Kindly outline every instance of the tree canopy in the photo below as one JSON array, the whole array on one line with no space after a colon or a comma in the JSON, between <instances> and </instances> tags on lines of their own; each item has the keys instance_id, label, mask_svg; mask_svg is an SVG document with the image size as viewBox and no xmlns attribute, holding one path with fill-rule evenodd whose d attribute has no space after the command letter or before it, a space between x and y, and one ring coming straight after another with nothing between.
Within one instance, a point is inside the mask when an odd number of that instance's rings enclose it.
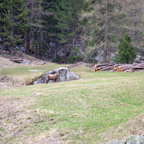
<instances>
[{"instance_id":1,"label":"tree canopy","mask_svg":"<svg viewBox=\"0 0 144 144\"><path fill-rule=\"evenodd\" d=\"M77 57L80 52L82 56L87 62L90 58L94 60L97 55L99 55L99 50L101 50L101 55L106 63L110 54L113 53L118 52L119 48L118 45L120 38L127 33L131 38L131 45L133 45L135 49L139 50L144 51L143 46L144 48L143 37L144 31L143 26L144 22L141 18L144 14L142 10L144 7L144 0L138 0L138 2L121 0L123 1L115 0L98 0L96 1L78 0L77 1L71 0L7 0L2 0L0 3L0 38L1 42L0 45L1 49L7 50L11 53L16 50L22 50L28 54L33 55L40 58L44 58L52 60L58 59L64 62L68 62L68 57L72 55L73 48L78 49Z\"/></svg>"}]
</instances>

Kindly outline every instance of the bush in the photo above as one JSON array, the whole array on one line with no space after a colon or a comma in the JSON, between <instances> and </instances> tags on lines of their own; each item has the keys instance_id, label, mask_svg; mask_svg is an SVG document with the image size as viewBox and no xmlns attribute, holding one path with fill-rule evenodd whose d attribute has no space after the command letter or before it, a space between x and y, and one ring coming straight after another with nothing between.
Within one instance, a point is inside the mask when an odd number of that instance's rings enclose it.
<instances>
[{"instance_id":1,"label":"bush","mask_svg":"<svg viewBox=\"0 0 144 144\"><path fill-rule=\"evenodd\" d=\"M128 64L133 62L134 61L136 57L136 53L133 46L131 44L131 38L126 34L123 39L120 39L119 47L119 51L118 56L116 61L122 63L128 63Z\"/></svg>"},{"instance_id":2,"label":"bush","mask_svg":"<svg viewBox=\"0 0 144 144\"><path fill-rule=\"evenodd\" d=\"M83 59L82 56L77 48L78 47L74 47L71 53L68 58L68 62L69 64L80 61Z\"/></svg>"},{"instance_id":3,"label":"bush","mask_svg":"<svg viewBox=\"0 0 144 144\"><path fill-rule=\"evenodd\" d=\"M62 57L58 56L54 59L53 58L53 62L59 63L60 61L61 63L61 58Z\"/></svg>"},{"instance_id":4,"label":"bush","mask_svg":"<svg viewBox=\"0 0 144 144\"><path fill-rule=\"evenodd\" d=\"M94 47L95 43L94 41L89 41L88 44L89 46Z\"/></svg>"}]
</instances>

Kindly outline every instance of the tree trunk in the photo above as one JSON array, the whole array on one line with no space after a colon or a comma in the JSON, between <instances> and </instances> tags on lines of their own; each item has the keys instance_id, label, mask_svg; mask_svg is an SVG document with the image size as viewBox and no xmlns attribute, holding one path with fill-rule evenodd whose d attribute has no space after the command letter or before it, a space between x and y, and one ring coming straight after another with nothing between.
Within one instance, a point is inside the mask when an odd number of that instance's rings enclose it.
<instances>
[{"instance_id":1,"label":"tree trunk","mask_svg":"<svg viewBox=\"0 0 144 144\"><path fill-rule=\"evenodd\" d=\"M105 15L106 13L105 20L105 36L104 49L104 62L107 62L108 50L108 0L106 0L105 7Z\"/></svg>"},{"instance_id":2,"label":"tree trunk","mask_svg":"<svg viewBox=\"0 0 144 144\"><path fill-rule=\"evenodd\" d=\"M11 39L9 50L9 53L12 54L14 53L13 49L14 51L13 42L12 38L14 38L14 32L13 21L13 17L12 10L10 15L11 17L11 23L12 23L10 31Z\"/></svg>"},{"instance_id":3,"label":"tree trunk","mask_svg":"<svg viewBox=\"0 0 144 144\"><path fill-rule=\"evenodd\" d=\"M136 27L137 23L136 18L137 13L135 8L134 12L133 25L133 36L132 40L135 41L136 39Z\"/></svg>"},{"instance_id":4,"label":"tree trunk","mask_svg":"<svg viewBox=\"0 0 144 144\"><path fill-rule=\"evenodd\" d=\"M38 16L40 28L39 26L39 41L38 39L39 43L38 46L39 44L38 49L38 53L40 56L40 52L39 52L41 48L42 38L42 26L41 28L42 24L41 21L42 9L42 5L41 7L42 2L43 1L39 0L39 12Z\"/></svg>"},{"instance_id":5,"label":"tree trunk","mask_svg":"<svg viewBox=\"0 0 144 144\"><path fill-rule=\"evenodd\" d=\"M30 28L28 28L27 33L25 37L25 45L24 43L25 52L26 54L30 54Z\"/></svg>"}]
</instances>

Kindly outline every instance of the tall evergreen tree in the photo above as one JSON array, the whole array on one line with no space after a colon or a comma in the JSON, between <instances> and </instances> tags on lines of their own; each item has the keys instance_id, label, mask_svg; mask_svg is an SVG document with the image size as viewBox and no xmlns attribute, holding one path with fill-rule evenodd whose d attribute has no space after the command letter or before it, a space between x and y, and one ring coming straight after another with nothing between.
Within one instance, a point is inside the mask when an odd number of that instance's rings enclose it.
<instances>
[{"instance_id":1,"label":"tall evergreen tree","mask_svg":"<svg viewBox=\"0 0 144 144\"><path fill-rule=\"evenodd\" d=\"M57 32L56 25L57 21L55 20L54 16L56 13L56 8L59 2L59 0L43 0L43 6L42 4L44 13L43 16L43 36L44 42L43 44L45 48L45 52L47 56L49 59L56 58L57 52L57 45L58 47L57 43L58 39L57 41Z\"/></svg>"},{"instance_id":2,"label":"tall evergreen tree","mask_svg":"<svg viewBox=\"0 0 144 144\"><path fill-rule=\"evenodd\" d=\"M85 2L85 0L79 0L75 1L69 0L60 0L62 1L55 0L57 1L49 0L45 0L46 3L47 1L47 6L46 10L52 13L50 15L46 15L45 20L45 29L47 29L47 37L45 37L49 42L54 44L54 48L53 46L50 50L50 45L49 48L50 52L53 50L55 50L54 55L55 58L57 55L57 51L60 51L61 47L65 47L66 45L66 53L69 53L68 56L75 45L75 43L77 39L76 36L79 35L80 35L80 23L79 16L84 6Z\"/></svg>"},{"instance_id":3,"label":"tall evergreen tree","mask_svg":"<svg viewBox=\"0 0 144 144\"><path fill-rule=\"evenodd\" d=\"M42 27L43 29L42 21L43 23L42 16L43 12L42 7L43 0L26 0L25 4L28 10L29 26L28 30L27 30L25 47L27 55L28 54L35 54L36 57L40 57L40 56L42 52L43 35Z\"/></svg>"},{"instance_id":4,"label":"tall evergreen tree","mask_svg":"<svg viewBox=\"0 0 144 144\"><path fill-rule=\"evenodd\" d=\"M129 36L126 34L123 39L120 39L119 48L119 56L118 54L119 58L118 56L118 61L122 63L128 63L128 64L133 62L136 57L136 54L134 49L132 45L131 44L131 40L130 36Z\"/></svg>"},{"instance_id":5,"label":"tall evergreen tree","mask_svg":"<svg viewBox=\"0 0 144 144\"><path fill-rule=\"evenodd\" d=\"M88 57L94 57L98 54L99 55L98 51L100 50L102 51L100 55L103 55L103 61L108 62L108 57L110 53L116 51L117 49L118 40L119 40L123 33L123 31L119 28L123 25L122 20L124 15L122 9L121 3L117 0L113 1L114 0L99 0L92 3L92 5L94 8L94 9L91 13L93 14L88 17L86 15L87 24L86 28L87 28L86 32L86 36L88 39L88 47L87 51L88 55L91 55Z\"/></svg>"},{"instance_id":6,"label":"tall evergreen tree","mask_svg":"<svg viewBox=\"0 0 144 144\"><path fill-rule=\"evenodd\" d=\"M27 11L24 4L24 0L2 0L0 3L0 12L1 10L0 17L0 37L2 38L3 46L12 53L14 49L20 45L23 45L24 37L26 31L28 27L27 22Z\"/></svg>"},{"instance_id":7,"label":"tall evergreen tree","mask_svg":"<svg viewBox=\"0 0 144 144\"><path fill-rule=\"evenodd\" d=\"M136 0L138 1L131 0L133 1L128 1L124 3L126 5L122 6L125 8L123 8L125 12L127 15L127 17L125 17L125 29L126 29L128 34L132 37L132 44L133 44L135 48L139 49L143 49L144 45L142 38L143 39L144 30L143 28L144 24L144 20L142 18L144 14L143 10L144 2L143 0Z\"/></svg>"},{"instance_id":8,"label":"tall evergreen tree","mask_svg":"<svg viewBox=\"0 0 144 144\"><path fill-rule=\"evenodd\" d=\"M56 27L58 31L57 35L59 42L60 43L64 44L68 42L71 43L72 43L75 36L80 29L79 25L80 23L79 18L79 14L80 14L82 9L83 9L84 4L84 0L79 0L75 1L69 0L62 0L58 5L56 8L57 13L56 13L54 17L57 22Z\"/></svg>"}]
</instances>

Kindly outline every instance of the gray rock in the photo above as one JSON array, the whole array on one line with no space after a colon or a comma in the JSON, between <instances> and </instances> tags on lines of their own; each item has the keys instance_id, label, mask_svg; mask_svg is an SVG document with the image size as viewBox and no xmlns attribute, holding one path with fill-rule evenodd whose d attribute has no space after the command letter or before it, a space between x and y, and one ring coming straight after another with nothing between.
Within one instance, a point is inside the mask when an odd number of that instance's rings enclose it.
<instances>
[{"instance_id":1,"label":"gray rock","mask_svg":"<svg viewBox=\"0 0 144 144\"><path fill-rule=\"evenodd\" d=\"M141 136L137 135L132 135L128 137L127 140L127 144L144 144L144 140Z\"/></svg>"},{"instance_id":2,"label":"gray rock","mask_svg":"<svg viewBox=\"0 0 144 144\"><path fill-rule=\"evenodd\" d=\"M46 75L50 74L54 74L56 70L57 73L58 71L58 75L59 74L57 79L56 82L61 82L75 80L79 79L79 77L73 73L69 71L70 70L66 67L62 67L60 68L54 70L54 71L50 71L45 74L40 78L32 83L35 84L33 85L44 83L46 82ZM47 83L53 83L53 81L51 80Z\"/></svg>"},{"instance_id":3,"label":"gray rock","mask_svg":"<svg viewBox=\"0 0 144 144\"><path fill-rule=\"evenodd\" d=\"M80 78L72 72L68 72L67 75L67 81L76 80Z\"/></svg>"},{"instance_id":4,"label":"gray rock","mask_svg":"<svg viewBox=\"0 0 144 144\"><path fill-rule=\"evenodd\" d=\"M57 82L62 82L67 81L67 73L69 73L69 69L65 67L61 67L61 68L56 69L53 71L57 71L59 75L56 81Z\"/></svg>"},{"instance_id":5,"label":"gray rock","mask_svg":"<svg viewBox=\"0 0 144 144\"><path fill-rule=\"evenodd\" d=\"M139 54L137 54L135 61L137 63L143 63L144 61L144 57Z\"/></svg>"},{"instance_id":6,"label":"gray rock","mask_svg":"<svg viewBox=\"0 0 144 144\"><path fill-rule=\"evenodd\" d=\"M127 136L129 137L125 140L118 141L114 141L111 143L109 144L144 144L144 140L143 137L142 137L138 135L130 135L132 136Z\"/></svg>"},{"instance_id":7,"label":"gray rock","mask_svg":"<svg viewBox=\"0 0 144 144\"><path fill-rule=\"evenodd\" d=\"M97 56L95 58L96 61L100 63L103 63L104 61L104 56L103 58L104 52L103 50L98 50L97 52Z\"/></svg>"},{"instance_id":8,"label":"gray rock","mask_svg":"<svg viewBox=\"0 0 144 144\"><path fill-rule=\"evenodd\" d=\"M122 141L115 141L110 144L126 144L126 141L124 140L120 140Z\"/></svg>"},{"instance_id":9,"label":"gray rock","mask_svg":"<svg viewBox=\"0 0 144 144\"><path fill-rule=\"evenodd\" d=\"M29 60L24 59L22 63L26 64L30 64L32 62Z\"/></svg>"}]
</instances>

